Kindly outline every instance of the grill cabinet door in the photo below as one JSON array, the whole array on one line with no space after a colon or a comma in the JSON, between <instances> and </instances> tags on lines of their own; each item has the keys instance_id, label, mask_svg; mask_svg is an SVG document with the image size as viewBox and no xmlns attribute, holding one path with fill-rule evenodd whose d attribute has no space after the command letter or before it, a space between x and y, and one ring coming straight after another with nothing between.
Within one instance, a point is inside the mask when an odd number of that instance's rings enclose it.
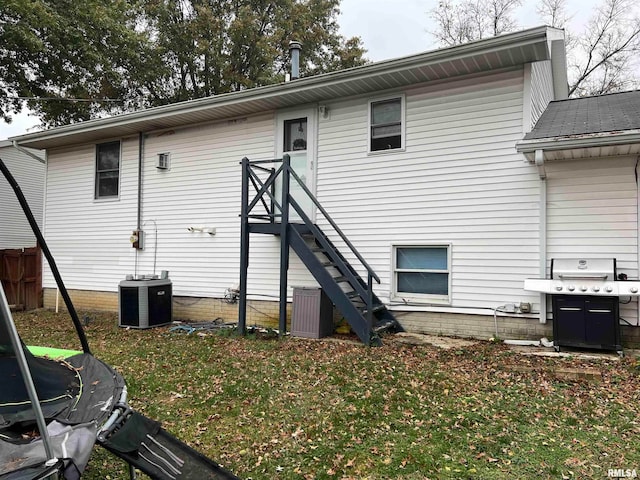
<instances>
[{"instance_id":1,"label":"grill cabinet door","mask_svg":"<svg viewBox=\"0 0 640 480\"><path fill-rule=\"evenodd\" d=\"M553 318L554 326L554 339L558 345L578 345L585 343L585 313L584 309L585 305L584 298L580 297L562 296L558 296L554 298Z\"/></svg>"},{"instance_id":2,"label":"grill cabinet door","mask_svg":"<svg viewBox=\"0 0 640 480\"><path fill-rule=\"evenodd\" d=\"M553 323L554 341L556 346L567 346L593 348L621 351L618 303L618 297L572 296L566 295L554 295L552 299L553 303Z\"/></svg>"},{"instance_id":3,"label":"grill cabinet door","mask_svg":"<svg viewBox=\"0 0 640 480\"><path fill-rule=\"evenodd\" d=\"M616 312L616 306L617 298L592 298L585 301L586 331L586 342L593 345L607 346L610 348L618 343L616 336L616 324L618 320Z\"/></svg>"}]
</instances>

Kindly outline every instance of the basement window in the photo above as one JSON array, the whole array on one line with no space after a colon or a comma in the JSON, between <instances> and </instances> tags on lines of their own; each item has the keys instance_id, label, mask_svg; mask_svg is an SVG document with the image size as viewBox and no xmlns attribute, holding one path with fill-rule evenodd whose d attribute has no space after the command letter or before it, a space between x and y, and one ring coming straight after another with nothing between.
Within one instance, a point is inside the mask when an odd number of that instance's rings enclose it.
<instances>
[{"instance_id":1,"label":"basement window","mask_svg":"<svg viewBox=\"0 0 640 480\"><path fill-rule=\"evenodd\" d=\"M396 299L410 302L435 303L450 303L450 283L451 279L450 270L450 245L395 245L393 249L393 294Z\"/></svg>"},{"instance_id":2,"label":"basement window","mask_svg":"<svg viewBox=\"0 0 640 480\"><path fill-rule=\"evenodd\" d=\"M120 141L115 141L96 145L96 164L95 187L95 199L109 198L118 197L119 191L119 181L121 145Z\"/></svg>"},{"instance_id":3,"label":"basement window","mask_svg":"<svg viewBox=\"0 0 640 480\"><path fill-rule=\"evenodd\" d=\"M386 98L369 102L369 151L373 152L393 150L399 150L404 148L404 96Z\"/></svg>"}]
</instances>

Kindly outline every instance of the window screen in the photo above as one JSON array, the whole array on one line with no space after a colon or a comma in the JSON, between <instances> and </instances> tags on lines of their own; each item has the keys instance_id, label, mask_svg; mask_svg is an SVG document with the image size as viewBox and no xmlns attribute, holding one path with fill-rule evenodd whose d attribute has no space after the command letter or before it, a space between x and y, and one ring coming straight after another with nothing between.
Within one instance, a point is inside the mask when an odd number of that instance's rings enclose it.
<instances>
[{"instance_id":1,"label":"window screen","mask_svg":"<svg viewBox=\"0 0 640 480\"><path fill-rule=\"evenodd\" d=\"M401 296L405 294L424 296L436 296L440 299L449 296L449 246L396 246L395 251L395 290L397 295Z\"/></svg>"},{"instance_id":2,"label":"window screen","mask_svg":"<svg viewBox=\"0 0 640 480\"><path fill-rule=\"evenodd\" d=\"M376 151L402 148L402 98L395 98L376 102L371 102L371 109L370 116L371 120L370 131L370 151Z\"/></svg>"},{"instance_id":3,"label":"window screen","mask_svg":"<svg viewBox=\"0 0 640 480\"><path fill-rule=\"evenodd\" d=\"M117 197L119 192L119 178L120 156L120 141L105 143L96 146L96 175L95 198L100 198Z\"/></svg>"}]
</instances>

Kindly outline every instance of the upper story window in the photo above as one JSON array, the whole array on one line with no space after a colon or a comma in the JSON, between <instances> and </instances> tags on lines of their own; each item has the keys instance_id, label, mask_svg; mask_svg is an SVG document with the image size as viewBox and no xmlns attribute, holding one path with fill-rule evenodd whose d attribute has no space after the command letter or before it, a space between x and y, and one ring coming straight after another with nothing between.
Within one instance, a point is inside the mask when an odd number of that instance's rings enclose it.
<instances>
[{"instance_id":1,"label":"upper story window","mask_svg":"<svg viewBox=\"0 0 640 480\"><path fill-rule=\"evenodd\" d=\"M119 192L120 153L121 147L120 140L96 145L96 166L95 189L95 199L118 197Z\"/></svg>"},{"instance_id":2,"label":"upper story window","mask_svg":"<svg viewBox=\"0 0 640 480\"><path fill-rule=\"evenodd\" d=\"M404 149L404 96L383 99L370 102L369 121L369 146L370 152L400 149Z\"/></svg>"},{"instance_id":3,"label":"upper story window","mask_svg":"<svg viewBox=\"0 0 640 480\"><path fill-rule=\"evenodd\" d=\"M393 247L393 268L394 272L393 293L397 297L411 301L435 303L448 303L450 299L450 245L405 245Z\"/></svg>"}]
</instances>

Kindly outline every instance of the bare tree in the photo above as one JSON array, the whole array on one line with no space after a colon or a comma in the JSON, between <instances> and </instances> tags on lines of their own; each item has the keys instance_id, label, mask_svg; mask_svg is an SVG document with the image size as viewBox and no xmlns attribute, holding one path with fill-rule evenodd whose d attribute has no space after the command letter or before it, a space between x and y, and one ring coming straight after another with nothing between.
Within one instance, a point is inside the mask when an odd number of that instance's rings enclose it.
<instances>
[{"instance_id":1,"label":"bare tree","mask_svg":"<svg viewBox=\"0 0 640 480\"><path fill-rule=\"evenodd\" d=\"M451 46L505 33L514 30L518 27L512 15L515 8L521 5L522 0L463 0L456 3L452 0L441 0L436 8L430 11L430 16L435 20L437 27L435 31L431 32L442 46Z\"/></svg>"},{"instance_id":2,"label":"bare tree","mask_svg":"<svg viewBox=\"0 0 640 480\"><path fill-rule=\"evenodd\" d=\"M568 52L568 62L570 83L569 96L596 95L637 88L639 84L637 55L640 50L640 18L629 16L635 5L635 0L605 0L605 2L595 10L583 33L575 38L575 43Z\"/></svg>"},{"instance_id":3,"label":"bare tree","mask_svg":"<svg viewBox=\"0 0 640 480\"><path fill-rule=\"evenodd\" d=\"M640 18L633 14L637 0L605 0L595 9L591 18L583 30L575 34L567 29L571 17L567 12L566 0L541 0L536 10L542 21L548 25L565 29L570 96L582 96L603 94L640 87L639 73L640 67ZM450 46L516 30L518 26L513 19L514 10L522 4L521 0L441 0L438 6L429 12L436 23L436 29L432 34L441 45Z\"/></svg>"},{"instance_id":4,"label":"bare tree","mask_svg":"<svg viewBox=\"0 0 640 480\"><path fill-rule=\"evenodd\" d=\"M541 0L539 4L536 7L536 11L539 16L547 25L559 28L563 28L567 25L571 18L567 14L567 0Z\"/></svg>"}]
</instances>

